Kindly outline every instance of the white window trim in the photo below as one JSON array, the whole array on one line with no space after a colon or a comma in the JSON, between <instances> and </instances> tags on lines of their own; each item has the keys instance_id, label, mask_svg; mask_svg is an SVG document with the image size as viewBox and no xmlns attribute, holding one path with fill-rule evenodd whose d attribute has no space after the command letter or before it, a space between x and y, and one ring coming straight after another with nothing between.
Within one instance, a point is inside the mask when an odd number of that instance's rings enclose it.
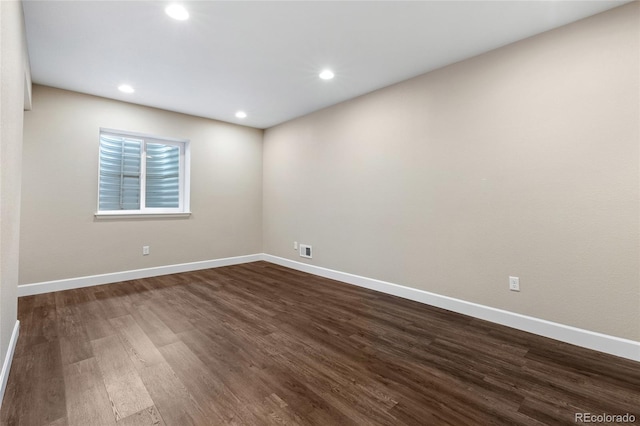
<instances>
[{"instance_id":1,"label":"white window trim","mask_svg":"<svg viewBox=\"0 0 640 426\"><path fill-rule=\"evenodd\" d=\"M133 138L138 138L143 140L141 156L141 170L146 170L146 143L157 143L178 146L181 148L180 153L180 166L183 171L180 176L180 195L178 208L142 208L138 210L99 210L100 200L99 194L100 176L100 159L98 159L98 174L97 207L94 216L100 219L110 218L114 219L119 218L125 219L160 218L160 217L169 218L189 217L191 215L190 206L190 144L188 139L182 139L163 137L148 134L103 128L99 128L99 134L107 134L115 136ZM144 206L145 202L146 173L141 173L141 185L140 202L141 206Z\"/></svg>"},{"instance_id":2,"label":"white window trim","mask_svg":"<svg viewBox=\"0 0 640 426\"><path fill-rule=\"evenodd\" d=\"M132 211L128 211L125 210L121 211L115 211L97 212L93 215L98 219L134 219L157 218L187 218L191 216L191 212L174 213L135 213Z\"/></svg>"}]
</instances>

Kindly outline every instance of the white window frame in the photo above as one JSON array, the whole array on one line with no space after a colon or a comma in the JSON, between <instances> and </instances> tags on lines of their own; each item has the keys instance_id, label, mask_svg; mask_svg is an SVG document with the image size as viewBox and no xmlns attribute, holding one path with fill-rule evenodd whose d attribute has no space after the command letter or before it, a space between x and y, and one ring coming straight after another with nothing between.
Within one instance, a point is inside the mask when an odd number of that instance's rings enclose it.
<instances>
[{"instance_id":1,"label":"white window frame","mask_svg":"<svg viewBox=\"0 0 640 426\"><path fill-rule=\"evenodd\" d=\"M190 140L162 137L140 133L104 128L100 128L99 136L105 134L117 137L123 137L140 140L142 144L141 150L140 181L140 209L132 210L100 210L100 150L98 150L98 178L96 218L129 218L160 217L185 217L190 215ZM179 166L180 170L179 181L179 208L146 208L146 147L148 143L155 143L176 146L180 149Z\"/></svg>"}]
</instances>

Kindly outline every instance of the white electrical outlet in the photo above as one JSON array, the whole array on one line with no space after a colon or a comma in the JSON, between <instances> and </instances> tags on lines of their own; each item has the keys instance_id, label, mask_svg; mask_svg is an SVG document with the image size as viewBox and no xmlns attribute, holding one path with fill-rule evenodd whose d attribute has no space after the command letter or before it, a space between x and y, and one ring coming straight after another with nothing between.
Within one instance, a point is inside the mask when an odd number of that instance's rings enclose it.
<instances>
[{"instance_id":1,"label":"white electrical outlet","mask_svg":"<svg viewBox=\"0 0 640 426\"><path fill-rule=\"evenodd\" d=\"M293 245L293 249L296 250L298 249L298 245L297 241L294 241Z\"/></svg>"},{"instance_id":2,"label":"white electrical outlet","mask_svg":"<svg viewBox=\"0 0 640 426\"><path fill-rule=\"evenodd\" d=\"M149 255L150 251L150 247L148 246L143 246L142 250L142 254L146 256L147 255Z\"/></svg>"},{"instance_id":3,"label":"white electrical outlet","mask_svg":"<svg viewBox=\"0 0 640 426\"><path fill-rule=\"evenodd\" d=\"M312 258L312 246L309 245L299 244L299 253L300 257L311 258Z\"/></svg>"},{"instance_id":4,"label":"white electrical outlet","mask_svg":"<svg viewBox=\"0 0 640 426\"><path fill-rule=\"evenodd\" d=\"M519 278L520 277L517 277L509 276L509 289L512 291L520 291Z\"/></svg>"}]
</instances>

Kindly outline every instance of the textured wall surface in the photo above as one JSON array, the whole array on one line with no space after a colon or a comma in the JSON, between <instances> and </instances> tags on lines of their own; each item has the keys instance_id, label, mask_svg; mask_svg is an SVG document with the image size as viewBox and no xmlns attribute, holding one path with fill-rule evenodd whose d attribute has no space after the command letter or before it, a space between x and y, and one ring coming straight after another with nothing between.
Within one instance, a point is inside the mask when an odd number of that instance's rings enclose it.
<instances>
[{"instance_id":1,"label":"textured wall surface","mask_svg":"<svg viewBox=\"0 0 640 426\"><path fill-rule=\"evenodd\" d=\"M0 180L0 353L0 366L4 361L17 317L18 254L19 250L21 175L21 168L25 74L25 68L27 63L26 44L24 37L24 23L21 4L16 1L0 1Z\"/></svg>"},{"instance_id":2,"label":"textured wall surface","mask_svg":"<svg viewBox=\"0 0 640 426\"><path fill-rule=\"evenodd\" d=\"M244 127L41 86L33 86L33 109L25 119L22 218L20 261L20 283L24 284L252 254L261 252L262 154L262 131ZM184 219L136 219L96 220L99 132L101 127L190 140L191 154L191 217ZM150 256L142 256L142 245L150 245Z\"/></svg>"},{"instance_id":3,"label":"textured wall surface","mask_svg":"<svg viewBox=\"0 0 640 426\"><path fill-rule=\"evenodd\" d=\"M391 282L573 326L640 341L640 183L639 154L640 128L639 4L635 2L266 130L264 160L263 244L265 253ZM305 261L292 249L293 241L314 245L314 259ZM508 291L508 275L520 276L521 293Z\"/></svg>"}]
</instances>

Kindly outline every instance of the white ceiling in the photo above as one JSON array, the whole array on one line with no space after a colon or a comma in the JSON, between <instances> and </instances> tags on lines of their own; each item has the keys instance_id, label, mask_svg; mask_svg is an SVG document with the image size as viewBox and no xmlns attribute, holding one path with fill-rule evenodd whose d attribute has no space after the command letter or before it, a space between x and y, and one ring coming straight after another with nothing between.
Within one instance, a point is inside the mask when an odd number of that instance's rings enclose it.
<instances>
[{"instance_id":1,"label":"white ceiling","mask_svg":"<svg viewBox=\"0 0 640 426\"><path fill-rule=\"evenodd\" d=\"M191 16L188 21L174 21L163 12L169 1L47 1L25 0L24 9L33 81L40 84L261 128L265 128L415 76L626 3L622 1L367 1L336 2L332 1L183 1ZM337 77L330 81L319 80L318 73L326 67L333 69ZM137 91L128 95L116 90L121 83L131 84ZM238 120L234 115L237 110L247 111L248 118Z\"/></svg>"}]
</instances>

